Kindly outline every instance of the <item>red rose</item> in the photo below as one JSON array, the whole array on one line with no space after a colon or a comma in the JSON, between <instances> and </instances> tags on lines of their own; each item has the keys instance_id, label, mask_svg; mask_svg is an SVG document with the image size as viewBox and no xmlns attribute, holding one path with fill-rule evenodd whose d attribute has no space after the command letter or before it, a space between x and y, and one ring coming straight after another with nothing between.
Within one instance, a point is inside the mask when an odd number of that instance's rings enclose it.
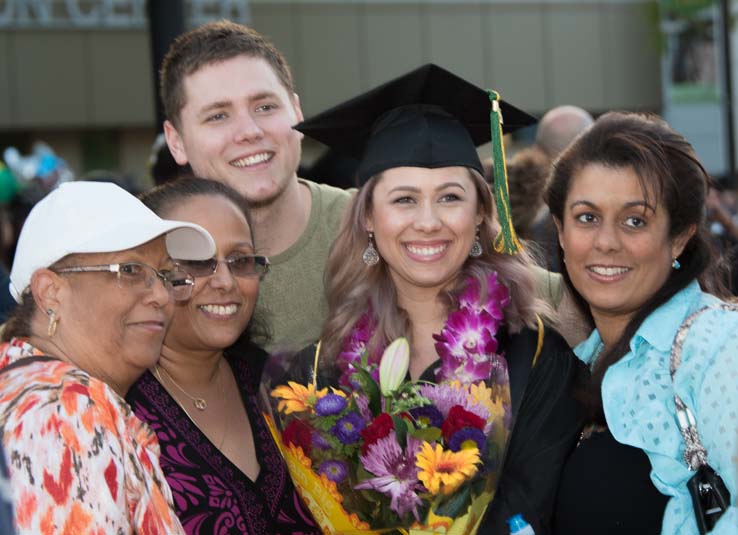
<instances>
[{"instance_id":1,"label":"red rose","mask_svg":"<svg viewBox=\"0 0 738 535\"><path fill-rule=\"evenodd\" d=\"M443 437L445 441L448 441L452 435L462 428L469 427L475 428L484 431L485 422L482 418L466 410L459 405L455 405L450 410L441 427Z\"/></svg>"},{"instance_id":2,"label":"red rose","mask_svg":"<svg viewBox=\"0 0 738 535\"><path fill-rule=\"evenodd\" d=\"M305 455L309 455L312 447L312 428L300 419L293 419L284 430L282 434L282 440L285 445L289 445L291 444L302 448Z\"/></svg>"},{"instance_id":3,"label":"red rose","mask_svg":"<svg viewBox=\"0 0 738 535\"><path fill-rule=\"evenodd\" d=\"M360 432L363 442L361 446L361 450L363 455L367 453L369 446L375 443L380 439L386 437L394 427L394 423L391 416L386 413L382 413Z\"/></svg>"}]
</instances>

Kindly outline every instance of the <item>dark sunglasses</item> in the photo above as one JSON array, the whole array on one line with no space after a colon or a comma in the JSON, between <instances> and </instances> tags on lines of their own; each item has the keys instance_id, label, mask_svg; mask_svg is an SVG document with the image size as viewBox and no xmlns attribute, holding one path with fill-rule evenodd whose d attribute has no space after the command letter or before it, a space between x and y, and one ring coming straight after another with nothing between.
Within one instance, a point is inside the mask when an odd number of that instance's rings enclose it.
<instances>
[{"instance_id":1,"label":"dark sunglasses","mask_svg":"<svg viewBox=\"0 0 738 535\"><path fill-rule=\"evenodd\" d=\"M255 277L263 278L268 271L270 263L267 257L262 255L237 254L233 254L221 261L215 257L207 260L176 260L176 265L196 278L203 277L207 277L215 274L220 262L224 262L233 276L242 278Z\"/></svg>"}]
</instances>

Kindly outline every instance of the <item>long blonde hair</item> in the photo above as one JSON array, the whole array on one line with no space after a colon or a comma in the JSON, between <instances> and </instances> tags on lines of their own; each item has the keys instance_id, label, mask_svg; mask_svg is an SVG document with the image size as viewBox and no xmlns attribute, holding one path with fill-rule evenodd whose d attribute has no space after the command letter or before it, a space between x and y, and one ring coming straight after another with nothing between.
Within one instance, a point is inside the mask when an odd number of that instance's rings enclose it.
<instances>
[{"instance_id":1,"label":"long blonde hair","mask_svg":"<svg viewBox=\"0 0 738 535\"><path fill-rule=\"evenodd\" d=\"M412 330L411 321L406 311L399 306L396 291L386 263L382 260L375 266L366 266L361 259L368 242L368 233L365 227L366 216L372 212L372 199L375 186L381 178L381 174L371 178L358 192L344 215L338 235L331 248L326 268L325 283L329 311L322 335L321 363L330 365L339 353L344 341L363 314L371 310L376 327L369 344L370 351L381 349L397 337L404 336L409 337ZM486 292L486 275L491 271L496 271L500 282L510 290L510 303L505 310L505 320L509 332L518 332L525 326L532 327L536 326L536 314L546 310L546 306L534 293L535 283L530 267L533 262L525 251L512 256L495 252L492 245L495 231L493 200L491 191L482 177L470 168L469 173L476 188L483 218L480 228L480 239L483 251L481 256L468 258L460 270L455 286L441 296L450 311L456 304L456 295L469 277L477 279L483 292Z\"/></svg>"}]
</instances>

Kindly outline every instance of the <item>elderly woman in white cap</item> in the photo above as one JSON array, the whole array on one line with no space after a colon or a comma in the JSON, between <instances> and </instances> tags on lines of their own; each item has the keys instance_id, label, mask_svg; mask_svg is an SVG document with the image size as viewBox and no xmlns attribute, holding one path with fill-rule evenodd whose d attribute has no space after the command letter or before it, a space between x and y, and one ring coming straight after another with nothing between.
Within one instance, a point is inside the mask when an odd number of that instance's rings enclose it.
<instances>
[{"instance_id":1,"label":"elderly woman in white cap","mask_svg":"<svg viewBox=\"0 0 738 535\"><path fill-rule=\"evenodd\" d=\"M129 534L184 533L171 507L171 493L158 465L159 445L153 432L135 417L123 398L128 388L146 369L155 365L176 301L190 297L193 277L176 269L171 258L208 259L216 251L211 236L198 225L159 218L135 198L112 183L66 183L46 197L32 210L21 232L11 273L11 292L19 304L4 333L5 342L0 348L0 430L11 471L17 529L21 533Z\"/></svg>"}]
</instances>

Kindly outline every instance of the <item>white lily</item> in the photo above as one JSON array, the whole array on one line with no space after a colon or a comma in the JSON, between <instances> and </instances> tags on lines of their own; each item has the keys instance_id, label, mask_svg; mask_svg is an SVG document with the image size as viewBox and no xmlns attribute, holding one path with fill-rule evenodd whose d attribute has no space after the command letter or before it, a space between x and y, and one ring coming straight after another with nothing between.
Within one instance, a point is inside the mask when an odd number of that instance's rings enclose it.
<instances>
[{"instance_id":1,"label":"white lily","mask_svg":"<svg viewBox=\"0 0 738 535\"><path fill-rule=\"evenodd\" d=\"M398 388L405 379L409 366L409 361L410 351L409 344L406 338L402 337L395 340L386 348L381 359L379 371L380 388L383 395L388 396Z\"/></svg>"}]
</instances>

